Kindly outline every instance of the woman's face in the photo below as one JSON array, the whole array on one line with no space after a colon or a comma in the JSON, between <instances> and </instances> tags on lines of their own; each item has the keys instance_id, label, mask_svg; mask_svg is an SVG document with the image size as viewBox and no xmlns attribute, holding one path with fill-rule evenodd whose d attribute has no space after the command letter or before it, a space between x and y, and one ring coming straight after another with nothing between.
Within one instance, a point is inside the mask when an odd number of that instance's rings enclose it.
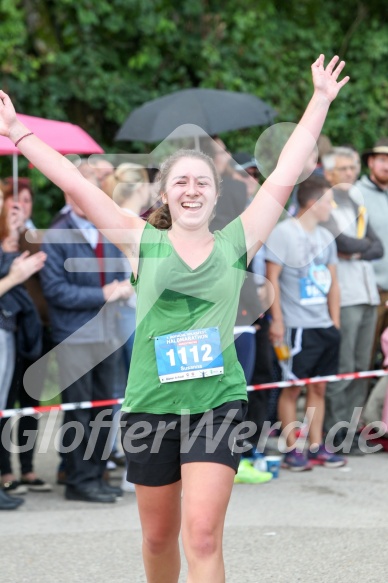
<instances>
[{"instance_id":1,"label":"woman's face","mask_svg":"<svg viewBox=\"0 0 388 583\"><path fill-rule=\"evenodd\" d=\"M25 222L31 217L32 211L32 197L30 192L27 188L23 188L18 195L17 202L22 210ZM14 206L15 202L12 196L9 196L4 203L6 208L7 212Z\"/></svg>"},{"instance_id":2,"label":"woman's face","mask_svg":"<svg viewBox=\"0 0 388 583\"><path fill-rule=\"evenodd\" d=\"M166 191L162 196L162 201L168 203L173 224L178 221L180 225L192 230L208 223L214 209L217 199L217 194L215 181L212 170L206 162L200 159L186 157L177 161L171 169L166 182Z\"/></svg>"}]
</instances>

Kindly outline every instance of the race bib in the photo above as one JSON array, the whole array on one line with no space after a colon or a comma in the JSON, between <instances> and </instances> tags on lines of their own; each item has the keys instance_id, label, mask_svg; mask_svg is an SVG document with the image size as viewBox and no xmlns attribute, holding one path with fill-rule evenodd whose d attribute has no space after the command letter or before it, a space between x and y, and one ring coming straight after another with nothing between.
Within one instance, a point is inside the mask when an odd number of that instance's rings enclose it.
<instances>
[{"instance_id":1,"label":"race bib","mask_svg":"<svg viewBox=\"0 0 388 583\"><path fill-rule=\"evenodd\" d=\"M224 374L224 365L219 331L218 327L202 329L183 331L160 336L155 338L155 352L159 378L162 383L194 379Z\"/></svg>"},{"instance_id":2,"label":"race bib","mask_svg":"<svg viewBox=\"0 0 388 583\"><path fill-rule=\"evenodd\" d=\"M309 277L300 278L299 282L300 292L300 304L304 305L323 304L327 302L326 296L317 288Z\"/></svg>"},{"instance_id":3,"label":"race bib","mask_svg":"<svg viewBox=\"0 0 388 583\"><path fill-rule=\"evenodd\" d=\"M313 283L324 295L328 295L331 285L332 281L331 274L329 270L325 265L321 264L317 264L313 263L310 267L309 272L309 276Z\"/></svg>"}]
</instances>

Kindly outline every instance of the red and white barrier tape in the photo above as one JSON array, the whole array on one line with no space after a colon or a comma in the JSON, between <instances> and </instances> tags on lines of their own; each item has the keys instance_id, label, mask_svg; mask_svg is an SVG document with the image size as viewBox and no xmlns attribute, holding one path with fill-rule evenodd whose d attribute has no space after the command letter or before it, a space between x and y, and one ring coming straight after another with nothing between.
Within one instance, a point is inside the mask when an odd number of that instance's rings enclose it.
<instances>
[{"instance_id":1,"label":"red and white barrier tape","mask_svg":"<svg viewBox=\"0 0 388 583\"><path fill-rule=\"evenodd\" d=\"M81 409L87 409L99 407L106 407L121 403L125 400L121 398L119 399L111 399L96 401L86 401L71 403L66 403L54 405L21 408L17 409L8 409L0 411L0 418L6 418L18 415L25 416L40 413L50 412L51 410L66 411Z\"/></svg>"},{"instance_id":2,"label":"red and white barrier tape","mask_svg":"<svg viewBox=\"0 0 388 583\"><path fill-rule=\"evenodd\" d=\"M319 376L310 378L290 380L256 385L247 386L248 391L262 390L276 388L281 388L293 386L304 386L310 384L314 384L322 382L336 382L342 380L349 380L370 378L388 376L388 370L375 370L373 371L366 371L351 373L344 373L335 375Z\"/></svg>"},{"instance_id":3,"label":"red and white barrier tape","mask_svg":"<svg viewBox=\"0 0 388 583\"><path fill-rule=\"evenodd\" d=\"M269 383L247 386L247 391L252 391L295 386L304 386L308 384L313 384L321 382L335 382L341 380L347 380L371 378L388 376L388 370L376 370L372 371L367 371L324 376ZM123 403L124 399L111 399L96 401L85 401L73 403L67 403L55 405L42 406L21 408L17 409L8 409L0 411L0 418L6 418L18 415L25 416L48 412L52 410L66 411L80 409L87 409L99 407L106 407Z\"/></svg>"}]
</instances>

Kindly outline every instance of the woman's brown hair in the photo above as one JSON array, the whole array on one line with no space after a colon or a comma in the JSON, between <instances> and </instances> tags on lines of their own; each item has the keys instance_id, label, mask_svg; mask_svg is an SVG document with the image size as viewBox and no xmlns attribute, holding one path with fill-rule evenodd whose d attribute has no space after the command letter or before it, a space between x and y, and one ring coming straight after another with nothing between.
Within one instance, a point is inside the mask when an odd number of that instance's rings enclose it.
<instances>
[{"instance_id":1,"label":"woman's brown hair","mask_svg":"<svg viewBox=\"0 0 388 583\"><path fill-rule=\"evenodd\" d=\"M2 210L0 214L0 241L3 241L8 235L7 218L7 214L5 202L8 198L12 197L14 192L14 183L12 177L8 177L1 181L0 182L0 188L3 193L3 206ZM17 192L21 192L22 190L27 189L30 193L32 199L33 197L33 192L32 192L30 179L23 177L17 178Z\"/></svg>"}]
</instances>

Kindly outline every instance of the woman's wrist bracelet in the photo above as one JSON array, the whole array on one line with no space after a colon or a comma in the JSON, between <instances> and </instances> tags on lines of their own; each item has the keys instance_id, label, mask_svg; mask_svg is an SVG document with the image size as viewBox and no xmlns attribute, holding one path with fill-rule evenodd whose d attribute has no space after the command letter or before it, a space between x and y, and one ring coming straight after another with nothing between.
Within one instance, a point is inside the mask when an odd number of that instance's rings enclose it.
<instances>
[{"instance_id":1,"label":"woman's wrist bracelet","mask_svg":"<svg viewBox=\"0 0 388 583\"><path fill-rule=\"evenodd\" d=\"M20 142L25 138L29 136L34 134L34 132L29 132L25 134L16 141L14 145L15 145L16 148Z\"/></svg>"}]
</instances>

